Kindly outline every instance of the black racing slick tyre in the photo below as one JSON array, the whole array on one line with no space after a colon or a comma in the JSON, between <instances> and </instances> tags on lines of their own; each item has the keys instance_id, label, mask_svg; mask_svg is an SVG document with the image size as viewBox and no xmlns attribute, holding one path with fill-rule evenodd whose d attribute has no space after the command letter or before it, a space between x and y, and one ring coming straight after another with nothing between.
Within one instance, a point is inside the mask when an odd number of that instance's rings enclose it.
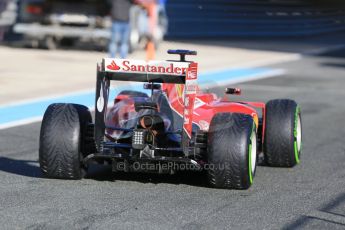
<instances>
[{"instance_id":1,"label":"black racing slick tyre","mask_svg":"<svg viewBox=\"0 0 345 230\"><path fill-rule=\"evenodd\" d=\"M248 189L253 182L254 174L255 176L257 153L257 138L255 124L252 117L249 115L234 113L218 113L213 118L210 125L208 136L208 151L207 155L208 161L208 180L210 185L217 188L240 189Z\"/></svg>"},{"instance_id":2,"label":"black racing slick tyre","mask_svg":"<svg viewBox=\"0 0 345 230\"><path fill-rule=\"evenodd\" d=\"M91 114L87 107L75 104L64 104L53 104L48 107L44 115L41 127L39 149L39 159L40 167L44 175L49 178L70 179L81 179L86 174L87 166L83 164L83 158L91 152L94 151L94 140L88 136L88 128L92 120Z\"/></svg>"},{"instance_id":3,"label":"black racing slick tyre","mask_svg":"<svg viewBox=\"0 0 345 230\"><path fill-rule=\"evenodd\" d=\"M266 105L266 123L264 143L264 155L265 161L269 166L280 167L292 167L300 162L302 139L302 134L301 113L300 108L295 101L287 99L278 99L269 101Z\"/></svg>"}]
</instances>

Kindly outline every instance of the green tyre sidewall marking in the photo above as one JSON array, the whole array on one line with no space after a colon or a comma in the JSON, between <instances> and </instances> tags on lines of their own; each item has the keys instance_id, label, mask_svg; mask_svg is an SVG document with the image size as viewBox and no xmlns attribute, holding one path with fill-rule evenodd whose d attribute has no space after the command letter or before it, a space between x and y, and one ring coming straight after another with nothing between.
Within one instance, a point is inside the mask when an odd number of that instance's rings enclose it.
<instances>
[{"instance_id":1,"label":"green tyre sidewall marking","mask_svg":"<svg viewBox=\"0 0 345 230\"><path fill-rule=\"evenodd\" d=\"M253 124L252 132L250 134L250 142L248 148L248 155L249 167L248 171L249 169L249 181L251 185L253 182L252 166L251 164L252 146L252 135L255 129L255 125Z\"/></svg>"},{"instance_id":2,"label":"green tyre sidewall marking","mask_svg":"<svg viewBox=\"0 0 345 230\"><path fill-rule=\"evenodd\" d=\"M296 108L295 114L294 131L294 150L295 160L298 165L300 162L299 155L302 149L302 143L301 141L300 151L298 151L297 136L297 126L300 112L300 108L298 105Z\"/></svg>"},{"instance_id":3,"label":"green tyre sidewall marking","mask_svg":"<svg viewBox=\"0 0 345 230\"><path fill-rule=\"evenodd\" d=\"M250 142L249 147L249 179L251 185L253 181L252 171L251 168L252 168L251 165L251 149L252 145Z\"/></svg>"}]
</instances>

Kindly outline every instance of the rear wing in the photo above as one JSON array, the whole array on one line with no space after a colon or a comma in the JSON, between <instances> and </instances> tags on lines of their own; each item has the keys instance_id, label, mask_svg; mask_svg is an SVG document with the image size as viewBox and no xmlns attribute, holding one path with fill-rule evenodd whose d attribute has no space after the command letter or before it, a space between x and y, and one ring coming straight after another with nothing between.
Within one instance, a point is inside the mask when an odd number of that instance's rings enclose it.
<instances>
[{"instance_id":1,"label":"rear wing","mask_svg":"<svg viewBox=\"0 0 345 230\"><path fill-rule=\"evenodd\" d=\"M193 62L173 61L150 61L148 62L140 60L120 59L104 58L101 64L98 64L97 69L96 103L95 116L95 137L96 145L99 151L102 149L102 144L104 140L105 126L105 119L109 97L110 80L139 82L158 83L164 83L183 84L184 88L183 99L184 103L183 116L183 150L187 156L189 150L189 146L192 134L194 104L197 88L197 76L198 64Z\"/></svg>"},{"instance_id":2,"label":"rear wing","mask_svg":"<svg viewBox=\"0 0 345 230\"><path fill-rule=\"evenodd\" d=\"M185 84L186 80L187 71L189 67L190 63L188 62L166 61L150 61L148 62L141 60L120 59L104 58L102 62L102 71L109 80L111 80L141 82L166 83Z\"/></svg>"}]
</instances>

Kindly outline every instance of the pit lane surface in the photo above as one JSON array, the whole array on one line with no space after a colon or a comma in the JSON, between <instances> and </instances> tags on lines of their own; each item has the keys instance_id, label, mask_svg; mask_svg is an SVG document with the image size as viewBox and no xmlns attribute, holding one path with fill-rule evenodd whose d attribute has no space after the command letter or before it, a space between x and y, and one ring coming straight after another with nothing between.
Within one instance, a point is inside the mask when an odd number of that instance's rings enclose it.
<instances>
[{"instance_id":1,"label":"pit lane surface","mask_svg":"<svg viewBox=\"0 0 345 230\"><path fill-rule=\"evenodd\" d=\"M258 167L253 186L248 190L244 191L213 189L206 187L203 176L195 173L185 173L174 175L112 174L109 168L93 167L88 178L78 181L53 180L43 178L38 167L38 143L40 123L0 130L0 217L1 229L79 229L83 228L100 229L240 229L293 229L297 228L312 229L345 229L345 149L344 145L345 83L345 65L344 50L317 57L304 57L301 61L272 66L274 68L285 68L288 72L284 77L264 79L236 85L243 89L243 95L237 99L266 101L275 98L293 98L301 104L303 119L303 154L301 164L292 169L282 168ZM216 91L220 93L223 87L218 87Z\"/></svg>"}]
</instances>

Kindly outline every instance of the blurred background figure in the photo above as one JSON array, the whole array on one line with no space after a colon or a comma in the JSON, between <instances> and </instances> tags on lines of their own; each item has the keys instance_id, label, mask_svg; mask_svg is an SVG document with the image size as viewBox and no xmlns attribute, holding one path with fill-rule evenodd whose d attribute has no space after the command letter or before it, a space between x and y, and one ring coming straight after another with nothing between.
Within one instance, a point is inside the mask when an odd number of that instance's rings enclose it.
<instances>
[{"instance_id":1,"label":"blurred background figure","mask_svg":"<svg viewBox=\"0 0 345 230\"><path fill-rule=\"evenodd\" d=\"M5 7L5 3L4 1L0 1L0 20L2 17L2 12L3 12L5 8L4 5ZM4 34L4 30L1 20L0 23L0 41L4 40L3 39Z\"/></svg>"},{"instance_id":2,"label":"blurred background figure","mask_svg":"<svg viewBox=\"0 0 345 230\"><path fill-rule=\"evenodd\" d=\"M144 33L147 42L146 45L146 58L147 60L151 60L155 59L155 38L157 34L158 18L158 6L157 8L158 2L155 0L138 0L139 4L147 11L141 12L140 17L140 29L143 35Z\"/></svg>"},{"instance_id":3,"label":"blurred background figure","mask_svg":"<svg viewBox=\"0 0 345 230\"><path fill-rule=\"evenodd\" d=\"M158 0L158 6L157 11L159 12L157 12L160 22L165 29L167 30L168 26L168 17L166 9L166 5L168 0Z\"/></svg>"},{"instance_id":4,"label":"blurred background figure","mask_svg":"<svg viewBox=\"0 0 345 230\"><path fill-rule=\"evenodd\" d=\"M5 33L10 29L11 25L15 22L17 6L15 0L0 0L0 42L4 39Z\"/></svg>"},{"instance_id":5,"label":"blurred background figure","mask_svg":"<svg viewBox=\"0 0 345 230\"><path fill-rule=\"evenodd\" d=\"M133 3L133 0L112 0L111 17L112 17L111 36L109 46L109 51L110 57L115 58L119 52L121 58L126 58L128 54L129 48L128 44L130 32L130 9Z\"/></svg>"}]
</instances>

